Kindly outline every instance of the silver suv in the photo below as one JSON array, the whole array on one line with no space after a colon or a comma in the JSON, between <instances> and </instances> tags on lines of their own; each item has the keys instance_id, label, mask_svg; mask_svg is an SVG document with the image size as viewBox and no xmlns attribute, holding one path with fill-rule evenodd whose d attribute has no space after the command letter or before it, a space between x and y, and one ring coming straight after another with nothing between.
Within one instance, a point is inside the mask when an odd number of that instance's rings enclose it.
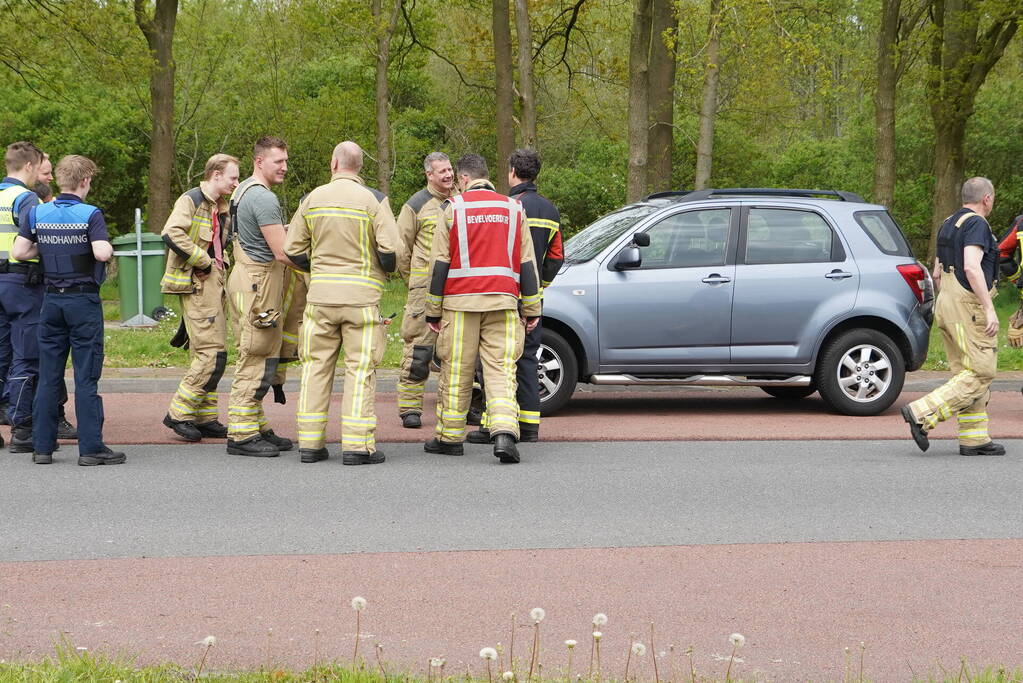
<instances>
[{"instance_id":1,"label":"silver suv","mask_svg":"<svg viewBox=\"0 0 1023 683\"><path fill-rule=\"evenodd\" d=\"M602 217L566 242L564 267L544 295L543 340L540 353L541 411L549 415L567 404L578 382L625 385L753 385L780 399L800 399L817 392L834 411L851 415L875 415L887 409L902 391L906 371L918 369L926 358L933 305L933 283L885 207L866 203L853 193L825 190L767 189L724 189L660 193Z\"/></svg>"}]
</instances>

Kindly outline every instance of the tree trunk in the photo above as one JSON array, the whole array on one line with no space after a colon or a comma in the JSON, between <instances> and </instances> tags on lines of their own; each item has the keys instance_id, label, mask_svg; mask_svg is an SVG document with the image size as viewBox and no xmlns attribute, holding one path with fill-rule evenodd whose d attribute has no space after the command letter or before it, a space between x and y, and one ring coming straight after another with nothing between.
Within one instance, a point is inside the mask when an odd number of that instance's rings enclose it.
<instances>
[{"instance_id":1,"label":"tree trunk","mask_svg":"<svg viewBox=\"0 0 1023 683\"><path fill-rule=\"evenodd\" d=\"M647 158L649 131L649 59L651 30L651 10L652 0L634 0L634 11L630 44L629 69L629 88L628 133L629 150L627 188L627 202L634 202L643 198L647 193Z\"/></svg>"},{"instance_id":2,"label":"tree trunk","mask_svg":"<svg viewBox=\"0 0 1023 683\"><path fill-rule=\"evenodd\" d=\"M507 171L508 159L514 150L515 136L513 113L514 100L511 37L508 0L493 0L493 29L496 99L496 116L497 138L496 161L491 176L498 191L505 194L508 190Z\"/></svg>"},{"instance_id":3,"label":"tree trunk","mask_svg":"<svg viewBox=\"0 0 1023 683\"><path fill-rule=\"evenodd\" d=\"M895 103L897 79L896 54L901 0L882 0L881 24L879 28L876 69L877 73L877 84L874 98L875 112L875 160L873 201L889 207L893 204L896 166L895 137Z\"/></svg>"},{"instance_id":4,"label":"tree trunk","mask_svg":"<svg viewBox=\"0 0 1023 683\"><path fill-rule=\"evenodd\" d=\"M379 191L386 195L390 195L390 180L392 172L389 112L389 98L388 69L390 61L390 47L391 39L396 27L402 0L394 0L394 6L389 16L383 17L382 0L372 0L371 9L377 33L376 48L376 80L375 89L376 111L377 182Z\"/></svg>"},{"instance_id":5,"label":"tree trunk","mask_svg":"<svg viewBox=\"0 0 1023 683\"><path fill-rule=\"evenodd\" d=\"M177 0L157 0L153 17L147 16L144 0L135 0L134 6L136 22L146 39L153 61L150 72L150 87L152 128L148 183L148 228L151 232L160 233L171 211L171 187L175 158L174 135L174 88L175 66L172 50L178 4Z\"/></svg>"},{"instance_id":6,"label":"tree trunk","mask_svg":"<svg viewBox=\"0 0 1023 683\"><path fill-rule=\"evenodd\" d=\"M523 146L529 148L535 148L537 136L537 120L533 78L532 37L528 6L528 0L515 0L515 13L518 44L519 85L521 112L521 137Z\"/></svg>"},{"instance_id":7,"label":"tree trunk","mask_svg":"<svg viewBox=\"0 0 1023 683\"><path fill-rule=\"evenodd\" d=\"M678 18L675 12L673 0L652 0L652 29L649 74L650 109L651 123L648 142L648 187L652 191L672 190L674 89L676 70L676 51L673 43L670 48L665 41L665 33L674 34L678 26Z\"/></svg>"},{"instance_id":8,"label":"tree trunk","mask_svg":"<svg viewBox=\"0 0 1023 683\"><path fill-rule=\"evenodd\" d=\"M721 11L721 0L710 0L710 12L708 30L707 57L699 118L699 127L694 185L694 189L704 189L709 186L712 172L714 137L717 109L717 91L720 73L719 43Z\"/></svg>"},{"instance_id":9,"label":"tree trunk","mask_svg":"<svg viewBox=\"0 0 1023 683\"><path fill-rule=\"evenodd\" d=\"M932 37L928 83L928 97L935 129L934 188L931 231L928 260L933 261L938 230L942 222L960 203L960 187L965 175L965 133L968 122L974 111L976 96L991 69L1003 55L1005 48L1015 34L1023 17L1023 4L1010 5L981 32L980 27L981 12L962 0L931 0L931 15L935 24Z\"/></svg>"}]
</instances>

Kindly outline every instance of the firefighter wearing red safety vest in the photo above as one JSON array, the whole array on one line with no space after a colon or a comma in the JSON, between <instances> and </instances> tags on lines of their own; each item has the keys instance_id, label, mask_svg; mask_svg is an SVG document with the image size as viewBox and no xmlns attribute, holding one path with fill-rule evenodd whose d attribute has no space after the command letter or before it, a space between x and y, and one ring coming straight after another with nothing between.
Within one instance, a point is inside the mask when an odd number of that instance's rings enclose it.
<instances>
[{"instance_id":1,"label":"firefighter wearing red safety vest","mask_svg":"<svg viewBox=\"0 0 1023 683\"><path fill-rule=\"evenodd\" d=\"M516 362L521 354L526 331L537 327L541 310L541 294L533 244L521 203L495 191L488 178L487 164L481 156L470 153L456 162L456 174L463 193L444 203L444 222L437 227L432 248L426 321L438 335L437 354L442 364L437 391L437 436L424 444L427 452L462 456L466 419L477 355L481 363L487 389L487 408L495 455L504 463L518 463L519 414L516 399Z\"/></svg>"}]
</instances>

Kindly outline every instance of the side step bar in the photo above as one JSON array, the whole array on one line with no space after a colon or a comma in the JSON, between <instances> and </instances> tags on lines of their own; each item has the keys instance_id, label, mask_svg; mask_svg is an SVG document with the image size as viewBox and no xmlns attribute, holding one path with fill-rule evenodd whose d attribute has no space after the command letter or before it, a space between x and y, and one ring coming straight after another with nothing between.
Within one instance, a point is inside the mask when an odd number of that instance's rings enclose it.
<instances>
[{"instance_id":1,"label":"side step bar","mask_svg":"<svg viewBox=\"0 0 1023 683\"><path fill-rule=\"evenodd\" d=\"M813 380L810 376L798 375L785 378L771 379L766 378L752 379L745 377L725 375L696 375L685 377L639 377L623 374L595 374L590 377L590 383L598 385L679 385L702 386L768 386L801 387L809 386Z\"/></svg>"}]
</instances>

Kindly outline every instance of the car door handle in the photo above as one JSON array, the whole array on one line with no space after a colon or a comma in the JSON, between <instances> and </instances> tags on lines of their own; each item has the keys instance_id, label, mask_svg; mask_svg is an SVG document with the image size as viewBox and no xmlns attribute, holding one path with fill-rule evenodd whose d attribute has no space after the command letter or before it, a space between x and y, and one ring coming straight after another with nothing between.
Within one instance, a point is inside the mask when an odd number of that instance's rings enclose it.
<instances>
[{"instance_id":1,"label":"car door handle","mask_svg":"<svg viewBox=\"0 0 1023 683\"><path fill-rule=\"evenodd\" d=\"M721 284L726 283L731 281L731 278L722 276L718 274L714 273L700 280L704 283L711 284Z\"/></svg>"},{"instance_id":2,"label":"car door handle","mask_svg":"<svg viewBox=\"0 0 1023 683\"><path fill-rule=\"evenodd\" d=\"M835 280L839 280L848 278L853 277L852 273L847 272L836 269L825 275L826 278Z\"/></svg>"}]
</instances>

